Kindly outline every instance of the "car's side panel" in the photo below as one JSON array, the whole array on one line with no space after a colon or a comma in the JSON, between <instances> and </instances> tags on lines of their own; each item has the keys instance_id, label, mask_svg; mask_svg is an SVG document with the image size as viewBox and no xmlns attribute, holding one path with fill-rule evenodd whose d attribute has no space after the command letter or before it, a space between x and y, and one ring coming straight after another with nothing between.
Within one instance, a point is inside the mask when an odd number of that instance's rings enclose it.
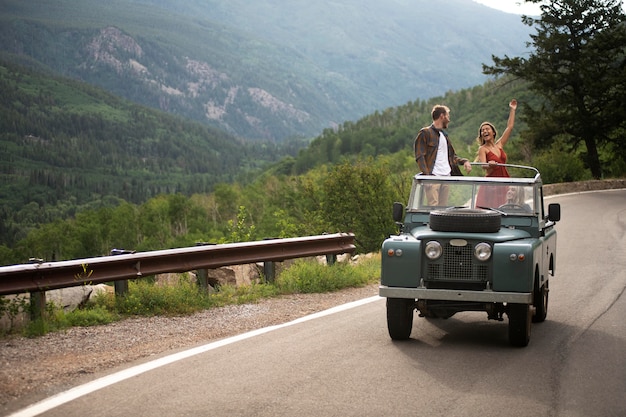
<instances>
[{"instance_id":1,"label":"car's side panel","mask_svg":"<svg viewBox=\"0 0 626 417\"><path fill-rule=\"evenodd\" d=\"M522 239L519 240L501 243L494 245L493 261L493 282L492 287L494 291L508 291L531 292L533 283L532 280L535 263L534 256L537 241L533 239Z\"/></svg>"},{"instance_id":2,"label":"car's side panel","mask_svg":"<svg viewBox=\"0 0 626 417\"><path fill-rule=\"evenodd\" d=\"M382 255L381 284L393 287L410 287L414 288L419 285L420 263L420 259L422 248L421 242L409 235L405 235L395 236L388 239L382 244Z\"/></svg>"}]
</instances>

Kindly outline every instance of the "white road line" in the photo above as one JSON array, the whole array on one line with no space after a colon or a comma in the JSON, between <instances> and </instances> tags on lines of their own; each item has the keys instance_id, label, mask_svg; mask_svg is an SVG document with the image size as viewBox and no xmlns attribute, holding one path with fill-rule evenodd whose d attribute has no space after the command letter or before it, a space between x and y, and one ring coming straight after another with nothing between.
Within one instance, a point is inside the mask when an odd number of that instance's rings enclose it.
<instances>
[{"instance_id":1,"label":"white road line","mask_svg":"<svg viewBox=\"0 0 626 417\"><path fill-rule=\"evenodd\" d=\"M259 329L197 347L158 359L109 375L71 389L41 401L9 415L8 417L30 417L38 415L61 405L111 385L160 367L215 349L276 330L326 316L376 301L382 299L378 295L338 306L282 324Z\"/></svg>"}]
</instances>

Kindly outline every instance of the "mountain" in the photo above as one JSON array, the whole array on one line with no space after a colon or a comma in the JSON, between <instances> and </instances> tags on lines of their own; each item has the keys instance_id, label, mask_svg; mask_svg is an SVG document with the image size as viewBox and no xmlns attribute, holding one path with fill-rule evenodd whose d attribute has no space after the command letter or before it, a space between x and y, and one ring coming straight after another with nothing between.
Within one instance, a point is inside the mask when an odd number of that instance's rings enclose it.
<instances>
[{"instance_id":1,"label":"mountain","mask_svg":"<svg viewBox=\"0 0 626 417\"><path fill-rule=\"evenodd\" d=\"M491 62L491 56L523 54L530 29L522 24L519 16L499 12L468 0L354 0L305 2L301 0L129 0L96 1L44 0L33 2L3 0L0 4L0 52L7 60L86 82L137 103L212 125L240 138L281 141L287 138L315 136L323 130L387 107L418 99L424 99L484 82L480 64Z\"/></svg>"}]
</instances>

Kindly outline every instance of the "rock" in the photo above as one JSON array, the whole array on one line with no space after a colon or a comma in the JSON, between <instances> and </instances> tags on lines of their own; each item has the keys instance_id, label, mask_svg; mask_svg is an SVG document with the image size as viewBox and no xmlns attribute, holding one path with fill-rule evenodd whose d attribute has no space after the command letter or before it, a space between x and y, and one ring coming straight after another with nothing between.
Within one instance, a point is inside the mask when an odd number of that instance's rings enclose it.
<instances>
[{"instance_id":1,"label":"rock","mask_svg":"<svg viewBox=\"0 0 626 417\"><path fill-rule=\"evenodd\" d=\"M207 270L207 277L208 283L212 288L216 288L222 285L231 285L236 286L247 285L261 281L261 271L264 265L250 264L235 265ZM185 273L176 273L160 274L154 277L156 285L176 285L183 280L188 280L193 283L197 283L197 271Z\"/></svg>"},{"instance_id":2,"label":"rock","mask_svg":"<svg viewBox=\"0 0 626 417\"><path fill-rule=\"evenodd\" d=\"M115 292L115 290L114 286L103 284L99 284L92 286L93 290L90 296L90 300L93 300L93 298L102 293L106 293L111 294Z\"/></svg>"},{"instance_id":3,"label":"rock","mask_svg":"<svg viewBox=\"0 0 626 417\"><path fill-rule=\"evenodd\" d=\"M155 285L160 286L173 286L178 284L182 281L185 281L195 283L196 279L195 273L188 272L186 273L169 273L159 274L155 276Z\"/></svg>"},{"instance_id":4,"label":"rock","mask_svg":"<svg viewBox=\"0 0 626 417\"><path fill-rule=\"evenodd\" d=\"M89 299L93 291L93 287L89 285L81 286L63 288L46 292L46 303L53 303L58 308L62 308L66 312L71 311L85 304Z\"/></svg>"},{"instance_id":5,"label":"rock","mask_svg":"<svg viewBox=\"0 0 626 417\"><path fill-rule=\"evenodd\" d=\"M228 284L237 286L250 285L254 282L260 282L262 266L255 264L246 264L242 265L235 265L207 270L209 283L212 287Z\"/></svg>"}]
</instances>

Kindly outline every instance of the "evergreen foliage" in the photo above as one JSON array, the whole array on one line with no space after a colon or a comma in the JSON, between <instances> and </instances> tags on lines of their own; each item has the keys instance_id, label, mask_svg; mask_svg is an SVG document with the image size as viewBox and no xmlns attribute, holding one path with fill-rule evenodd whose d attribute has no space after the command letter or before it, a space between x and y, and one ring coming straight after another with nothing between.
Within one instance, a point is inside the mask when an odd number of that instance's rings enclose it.
<instances>
[{"instance_id":1,"label":"evergreen foliage","mask_svg":"<svg viewBox=\"0 0 626 417\"><path fill-rule=\"evenodd\" d=\"M326 178L323 184L323 194L321 207L324 219L334 228L333 232L351 232L355 234L355 241L362 252L375 252L379 250L382 240L395 231L395 225L389 213L394 200L394 195L390 179L390 171L384 166L376 166L373 162L373 158L367 160L349 161L336 165Z\"/></svg>"},{"instance_id":2,"label":"evergreen foliage","mask_svg":"<svg viewBox=\"0 0 626 417\"><path fill-rule=\"evenodd\" d=\"M557 138L565 154L578 149L584 145L584 151L579 155L595 179L618 174L626 162L626 152L623 145L626 126L626 17L620 0L557 0L541 5L542 14L539 19L525 17L523 22L536 28L536 33L531 36L535 51L528 57L493 57L494 65L484 67L486 74L506 74L529 81L529 88L542 98L539 105L526 108L522 116L529 126L525 136L539 148L549 148Z\"/></svg>"}]
</instances>

